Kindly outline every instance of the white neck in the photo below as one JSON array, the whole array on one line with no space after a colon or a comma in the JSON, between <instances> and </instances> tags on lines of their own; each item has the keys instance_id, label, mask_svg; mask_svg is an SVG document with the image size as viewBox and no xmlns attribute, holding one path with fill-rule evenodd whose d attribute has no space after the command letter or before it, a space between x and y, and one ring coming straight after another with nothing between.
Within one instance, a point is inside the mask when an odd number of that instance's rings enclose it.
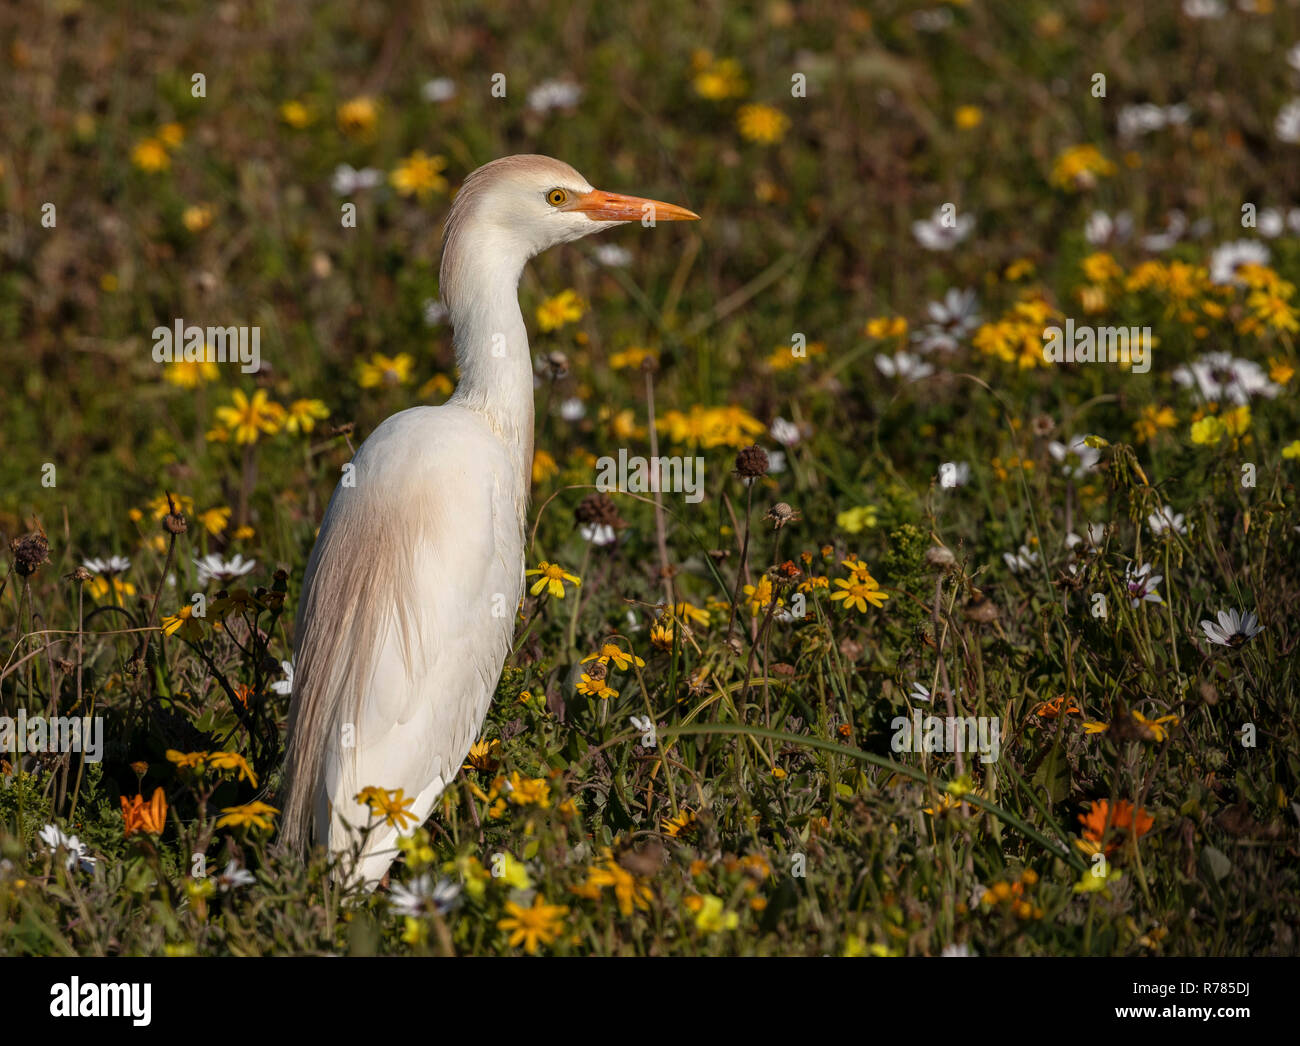
<instances>
[{"instance_id":1,"label":"white neck","mask_svg":"<svg viewBox=\"0 0 1300 1046\"><path fill-rule=\"evenodd\" d=\"M484 416L498 436L516 456L525 494L531 479L534 432L533 370L526 330L518 302L518 285L524 261L516 252L478 249L472 259L461 256L443 258L444 298L454 330L454 345L461 378L450 401ZM448 270L454 271L454 293L446 296Z\"/></svg>"}]
</instances>

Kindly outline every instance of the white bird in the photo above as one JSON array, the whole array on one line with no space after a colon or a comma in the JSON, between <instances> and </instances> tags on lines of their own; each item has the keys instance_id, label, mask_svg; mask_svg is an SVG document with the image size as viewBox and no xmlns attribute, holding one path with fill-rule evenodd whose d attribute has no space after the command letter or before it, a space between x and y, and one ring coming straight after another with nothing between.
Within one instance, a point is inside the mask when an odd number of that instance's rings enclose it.
<instances>
[{"instance_id":1,"label":"white bird","mask_svg":"<svg viewBox=\"0 0 1300 1046\"><path fill-rule=\"evenodd\" d=\"M534 440L533 366L516 291L525 263L540 252L616 224L699 219L696 213L670 204L596 190L573 167L544 155L517 155L495 160L469 175L453 202L444 233L439 288L452 325L460 382L442 407L416 406L386 419L359 448L333 493L306 569L296 625L294 672L282 799L281 841L302 853L313 840L339 857L361 848L355 867L336 866L339 879L372 885L382 878L396 853L397 827L374 817L356 798L365 787L402 791L417 825L425 821L479 733L510 646L523 585L525 528Z\"/></svg>"}]
</instances>

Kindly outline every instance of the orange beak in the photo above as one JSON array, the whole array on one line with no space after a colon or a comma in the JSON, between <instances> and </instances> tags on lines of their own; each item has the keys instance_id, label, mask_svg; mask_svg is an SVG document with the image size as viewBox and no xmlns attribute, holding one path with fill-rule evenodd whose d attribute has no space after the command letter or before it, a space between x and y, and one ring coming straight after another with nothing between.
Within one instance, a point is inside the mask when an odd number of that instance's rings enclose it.
<instances>
[{"instance_id":1,"label":"orange beak","mask_svg":"<svg viewBox=\"0 0 1300 1046\"><path fill-rule=\"evenodd\" d=\"M594 190L578 199L569 209L582 213L594 221L612 221L625 222L646 220L650 224L660 221L688 221L699 220L699 216L690 210L668 203L642 198Z\"/></svg>"}]
</instances>

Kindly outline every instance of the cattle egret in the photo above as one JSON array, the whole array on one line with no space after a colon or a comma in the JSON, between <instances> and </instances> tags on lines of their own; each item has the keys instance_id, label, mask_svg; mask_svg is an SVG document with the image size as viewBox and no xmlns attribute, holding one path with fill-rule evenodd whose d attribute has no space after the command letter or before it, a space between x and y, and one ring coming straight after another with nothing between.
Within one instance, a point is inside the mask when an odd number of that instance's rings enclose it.
<instances>
[{"instance_id":1,"label":"cattle egret","mask_svg":"<svg viewBox=\"0 0 1300 1046\"><path fill-rule=\"evenodd\" d=\"M340 859L336 874L342 881L375 884L395 857L398 832L424 822L478 735L510 646L523 585L525 528L534 440L533 367L516 290L526 261L552 246L576 240L614 224L699 219L695 213L675 205L596 190L572 166L542 155L519 155L501 158L472 172L454 199L444 233L439 287L452 325L460 380L452 397L441 407L415 406L386 419L359 448L332 495L304 576L296 629L294 670L283 791L282 841L302 853L313 839L337 856L360 852L355 867ZM414 821L378 816L356 797L368 787L401 794Z\"/></svg>"}]
</instances>

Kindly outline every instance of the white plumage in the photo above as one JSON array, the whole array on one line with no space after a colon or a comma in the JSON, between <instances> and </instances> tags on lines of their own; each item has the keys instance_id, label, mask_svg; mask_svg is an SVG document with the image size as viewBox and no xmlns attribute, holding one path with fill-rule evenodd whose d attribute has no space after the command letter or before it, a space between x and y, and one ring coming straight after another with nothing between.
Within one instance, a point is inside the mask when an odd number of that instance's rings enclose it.
<instances>
[{"instance_id":1,"label":"white plumage","mask_svg":"<svg viewBox=\"0 0 1300 1046\"><path fill-rule=\"evenodd\" d=\"M362 837L354 830L374 820L355 796L367 786L403 791L418 825L428 818L440 793L458 771L482 725L511 641L523 585L524 536L533 444L533 381L527 334L516 296L523 265L540 251L611 225L639 219L690 220L698 216L676 206L594 190L572 167L544 156L513 156L485 165L469 175L454 202L445 233L440 285L453 330L461 381L445 406L406 409L383 422L360 447L332 496L303 580L295 639L296 659L283 792L282 840L302 852L312 838L342 858L360 844L358 865L340 862L338 877L372 884L382 877L396 853L397 828L381 823Z\"/></svg>"}]
</instances>

